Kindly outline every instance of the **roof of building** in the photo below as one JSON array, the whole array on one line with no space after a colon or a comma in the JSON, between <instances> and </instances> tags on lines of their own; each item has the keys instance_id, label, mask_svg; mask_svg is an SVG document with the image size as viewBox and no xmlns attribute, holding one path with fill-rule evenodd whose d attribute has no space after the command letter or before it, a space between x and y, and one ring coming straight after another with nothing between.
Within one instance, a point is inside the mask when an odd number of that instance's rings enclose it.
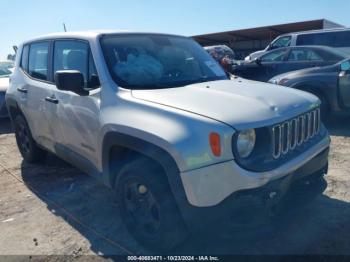
<instances>
[{"instance_id":1,"label":"roof of building","mask_svg":"<svg viewBox=\"0 0 350 262\"><path fill-rule=\"evenodd\" d=\"M328 28L344 28L344 26L325 19L318 19L320 20L315 20L299 22L267 26L245 29L236 30L214 33L198 35L192 36L195 40L203 45L212 45L216 44L233 42L259 40L273 39L279 35L294 32L313 30Z\"/></svg>"}]
</instances>

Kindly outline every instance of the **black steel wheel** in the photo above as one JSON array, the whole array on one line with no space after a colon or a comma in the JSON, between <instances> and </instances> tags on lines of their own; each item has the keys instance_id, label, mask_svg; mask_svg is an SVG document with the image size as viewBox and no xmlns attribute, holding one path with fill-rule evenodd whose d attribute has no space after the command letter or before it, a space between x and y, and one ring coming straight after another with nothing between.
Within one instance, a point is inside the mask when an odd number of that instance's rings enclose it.
<instances>
[{"instance_id":1,"label":"black steel wheel","mask_svg":"<svg viewBox=\"0 0 350 262\"><path fill-rule=\"evenodd\" d=\"M126 215L130 218L130 221L137 230L148 238L153 238L157 235L161 225L161 221L159 206L152 193L147 187L148 186L142 184L134 178L128 181L125 185L123 201L123 205L125 206Z\"/></svg>"},{"instance_id":2,"label":"black steel wheel","mask_svg":"<svg viewBox=\"0 0 350 262\"><path fill-rule=\"evenodd\" d=\"M119 174L115 187L117 200L119 203L119 209L124 222L128 230L140 244L149 249L160 251L168 251L184 240L187 235L187 231L176 204L164 173L160 168L150 163L150 160L142 158L131 162L124 167Z\"/></svg>"}]
</instances>

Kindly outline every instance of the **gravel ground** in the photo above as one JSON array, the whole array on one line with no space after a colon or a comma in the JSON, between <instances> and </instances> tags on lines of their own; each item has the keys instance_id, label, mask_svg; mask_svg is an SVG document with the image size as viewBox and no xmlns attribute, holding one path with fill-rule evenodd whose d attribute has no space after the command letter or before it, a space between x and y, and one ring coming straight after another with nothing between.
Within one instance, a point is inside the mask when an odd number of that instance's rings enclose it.
<instances>
[{"instance_id":1,"label":"gravel ground","mask_svg":"<svg viewBox=\"0 0 350 262\"><path fill-rule=\"evenodd\" d=\"M128 233L122 224L111 192L92 178L51 155L43 166L29 165L23 162L17 149L9 121L0 120L0 255L68 255L85 261L86 257L81 255L98 255L102 260L112 255L143 254L151 254L136 243ZM329 172L327 179L328 187L325 192L311 203L295 212L285 214L281 219L281 226L273 233L267 236L257 236L244 241L230 236L233 232L213 232L193 236L171 253L178 254L206 254L210 255L235 254L324 254L350 255L350 192L350 119L345 117L337 117L327 124L332 136Z\"/></svg>"}]
</instances>

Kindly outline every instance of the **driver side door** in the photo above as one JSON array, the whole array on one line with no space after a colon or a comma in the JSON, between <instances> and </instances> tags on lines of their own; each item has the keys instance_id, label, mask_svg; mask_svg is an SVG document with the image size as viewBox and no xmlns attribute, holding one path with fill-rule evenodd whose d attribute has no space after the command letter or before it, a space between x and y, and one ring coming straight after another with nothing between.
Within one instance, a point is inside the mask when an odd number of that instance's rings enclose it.
<instances>
[{"instance_id":1,"label":"driver side door","mask_svg":"<svg viewBox=\"0 0 350 262\"><path fill-rule=\"evenodd\" d=\"M100 124L99 120L100 114L100 88L99 81L92 81L98 77L88 41L79 40L56 40L54 45L53 52L54 65L53 68L54 75L57 71L64 70L76 70L83 74L84 80L84 90L89 91L87 95L80 95L70 91L56 89L54 95L58 102L55 108L55 119L53 119L53 125L55 125L55 131L59 142L56 147L56 152L68 161L73 162L87 172L94 176L98 162L98 139L96 139L100 130Z\"/></svg>"},{"instance_id":2,"label":"driver side door","mask_svg":"<svg viewBox=\"0 0 350 262\"><path fill-rule=\"evenodd\" d=\"M260 65L258 60L258 64L260 69L259 75L259 79L258 80L266 82L267 81L279 73L280 68L282 67L285 62L286 57L288 52L288 48L282 48L270 52L264 55L260 58Z\"/></svg>"}]
</instances>

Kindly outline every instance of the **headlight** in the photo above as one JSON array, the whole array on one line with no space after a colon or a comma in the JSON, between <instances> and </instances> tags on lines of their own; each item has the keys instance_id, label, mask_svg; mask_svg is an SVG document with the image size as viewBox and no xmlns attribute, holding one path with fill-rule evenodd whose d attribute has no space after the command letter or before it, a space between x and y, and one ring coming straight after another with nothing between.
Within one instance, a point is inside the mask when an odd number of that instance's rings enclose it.
<instances>
[{"instance_id":1,"label":"headlight","mask_svg":"<svg viewBox=\"0 0 350 262\"><path fill-rule=\"evenodd\" d=\"M251 129L242 131L238 134L237 141L237 146L236 144L238 155L242 158L247 158L252 152L254 148L256 141L256 134L254 129Z\"/></svg>"},{"instance_id":2,"label":"headlight","mask_svg":"<svg viewBox=\"0 0 350 262\"><path fill-rule=\"evenodd\" d=\"M286 78L276 78L271 80L270 79L270 83L272 83L278 85L282 85L288 81L290 79Z\"/></svg>"}]
</instances>

